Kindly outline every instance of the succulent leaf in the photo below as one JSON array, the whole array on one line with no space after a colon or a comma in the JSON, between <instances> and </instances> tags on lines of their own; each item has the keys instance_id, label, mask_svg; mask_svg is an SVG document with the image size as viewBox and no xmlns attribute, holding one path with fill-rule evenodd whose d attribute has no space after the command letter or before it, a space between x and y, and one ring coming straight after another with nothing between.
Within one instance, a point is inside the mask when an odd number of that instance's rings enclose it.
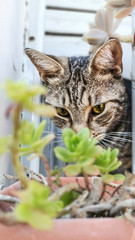
<instances>
[{"instance_id":1,"label":"succulent leaf","mask_svg":"<svg viewBox=\"0 0 135 240\"><path fill-rule=\"evenodd\" d=\"M63 206L63 205L62 201L56 200L58 201L48 201L48 198L50 194L49 186L45 186L35 181L30 181L27 189L20 192L19 195L21 199L21 203L16 206L15 211L15 215L18 220L18 221L23 222L29 223L29 224L37 229L46 230L52 228L52 219L56 216L58 212L62 210Z\"/></svg>"},{"instance_id":2,"label":"succulent leaf","mask_svg":"<svg viewBox=\"0 0 135 240\"><path fill-rule=\"evenodd\" d=\"M73 165L75 164L69 164L71 165L67 165L64 170L66 175L69 176L77 176L81 171L81 166L77 164Z\"/></svg>"}]
</instances>

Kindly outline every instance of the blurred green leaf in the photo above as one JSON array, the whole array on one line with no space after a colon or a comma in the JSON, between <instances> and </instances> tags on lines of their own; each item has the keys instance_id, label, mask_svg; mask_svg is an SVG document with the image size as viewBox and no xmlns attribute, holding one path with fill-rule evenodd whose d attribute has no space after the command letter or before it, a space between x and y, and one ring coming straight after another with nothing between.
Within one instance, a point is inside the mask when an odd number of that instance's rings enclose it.
<instances>
[{"instance_id":1,"label":"blurred green leaf","mask_svg":"<svg viewBox=\"0 0 135 240\"><path fill-rule=\"evenodd\" d=\"M120 167L122 163L121 161L116 161L118 162L113 162L112 164L108 165L107 169L106 167L107 172L111 172L117 169L119 168L117 167ZM116 160L117 160L117 159L116 158Z\"/></svg>"},{"instance_id":2,"label":"blurred green leaf","mask_svg":"<svg viewBox=\"0 0 135 240\"><path fill-rule=\"evenodd\" d=\"M6 137L0 137L0 155L1 155L6 152L9 151L9 145L11 141L12 137L10 136Z\"/></svg>"},{"instance_id":3,"label":"blurred green leaf","mask_svg":"<svg viewBox=\"0 0 135 240\"><path fill-rule=\"evenodd\" d=\"M34 181L30 181L29 184L28 189L20 191L19 194L20 197L23 202L24 200L26 204L27 203L31 202L32 206L35 206L37 203L39 206L39 202L43 201L44 203L44 200L48 198L50 195L50 190L48 186L45 186L41 184L38 182ZM44 204L43 202L42 205Z\"/></svg>"},{"instance_id":4,"label":"blurred green leaf","mask_svg":"<svg viewBox=\"0 0 135 240\"><path fill-rule=\"evenodd\" d=\"M93 155L93 154L97 153L97 152L99 148L99 146L96 146L97 141L94 137L90 142L88 139L83 139L83 142L80 138L80 143L78 145L76 149L77 152L81 155L81 154L85 156L85 155L89 155L87 156L92 157Z\"/></svg>"},{"instance_id":5,"label":"blurred green leaf","mask_svg":"<svg viewBox=\"0 0 135 240\"><path fill-rule=\"evenodd\" d=\"M46 121L42 121L35 132L34 133L34 140L39 140L41 137L43 133L46 123Z\"/></svg>"},{"instance_id":6,"label":"blurred green leaf","mask_svg":"<svg viewBox=\"0 0 135 240\"><path fill-rule=\"evenodd\" d=\"M30 103L31 97L33 97L37 95L45 94L46 93L46 89L43 86L35 85L32 86L27 84L26 81L22 80L17 82L13 82L12 80L7 80L4 85L3 87L7 94L10 99L18 103L25 103L27 106L27 103Z\"/></svg>"},{"instance_id":7,"label":"blurred green leaf","mask_svg":"<svg viewBox=\"0 0 135 240\"><path fill-rule=\"evenodd\" d=\"M30 104L32 105L27 108L29 111L30 111L35 113L40 116L49 117L51 118L55 116L56 115L56 111L55 108L49 105L41 104Z\"/></svg>"},{"instance_id":8,"label":"blurred green leaf","mask_svg":"<svg viewBox=\"0 0 135 240\"><path fill-rule=\"evenodd\" d=\"M100 171L98 167L93 165L88 165L90 166L83 167L83 171L89 175L99 175L100 173Z\"/></svg>"},{"instance_id":9,"label":"blurred green leaf","mask_svg":"<svg viewBox=\"0 0 135 240\"><path fill-rule=\"evenodd\" d=\"M48 134L48 135L41 139L35 142L31 145L32 150L33 148L34 153L39 153L39 154L43 152L43 150L47 144L51 141L52 141L53 137L54 139L54 134Z\"/></svg>"},{"instance_id":10,"label":"blurred green leaf","mask_svg":"<svg viewBox=\"0 0 135 240\"><path fill-rule=\"evenodd\" d=\"M124 181L125 180L125 176L122 174L115 174L113 175L114 181Z\"/></svg>"},{"instance_id":11,"label":"blurred green leaf","mask_svg":"<svg viewBox=\"0 0 135 240\"><path fill-rule=\"evenodd\" d=\"M109 174L104 174L106 175L102 175L102 181L105 183L109 183L113 181L114 179L113 175Z\"/></svg>"},{"instance_id":12,"label":"blurred green leaf","mask_svg":"<svg viewBox=\"0 0 135 240\"><path fill-rule=\"evenodd\" d=\"M19 132L18 130L18 134L20 141L20 143L26 145L32 143L34 141L33 137L35 130L35 128L34 123L30 123L25 120L23 120L20 125Z\"/></svg>"},{"instance_id":13,"label":"blurred green leaf","mask_svg":"<svg viewBox=\"0 0 135 240\"><path fill-rule=\"evenodd\" d=\"M66 147L70 150L71 150L71 147L70 140L72 137L73 135L74 137L74 131L71 129L65 128L62 133L62 136Z\"/></svg>"},{"instance_id":14,"label":"blurred green leaf","mask_svg":"<svg viewBox=\"0 0 135 240\"><path fill-rule=\"evenodd\" d=\"M120 150L116 148L111 151L111 154L110 159L111 157L110 161L113 162L115 161L118 155L119 151Z\"/></svg>"},{"instance_id":15,"label":"blurred green leaf","mask_svg":"<svg viewBox=\"0 0 135 240\"><path fill-rule=\"evenodd\" d=\"M55 166L53 170L51 170L51 176L55 176L59 175L60 177L60 175L63 171L63 168L58 168L58 166Z\"/></svg>"},{"instance_id":16,"label":"blurred green leaf","mask_svg":"<svg viewBox=\"0 0 135 240\"><path fill-rule=\"evenodd\" d=\"M106 149L108 150L103 150L102 153L97 156L94 163L97 167L98 166L101 172L101 174L106 174L115 170L121 165L121 161L118 161L117 159L118 151L119 153L118 149L113 149L112 152L110 148Z\"/></svg>"},{"instance_id":17,"label":"blurred green leaf","mask_svg":"<svg viewBox=\"0 0 135 240\"><path fill-rule=\"evenodd\" d=\"M20 155L23 156L30 154L34 154L41 155L45 147L54 137L54 135L53 134L49 134L43 138L32 143L25 147L21 147L20 150Z\"/></svg>"},{"instance_id":18,"label":"blurred green leaf","mask_svg":"<svg viewBox=\"0 0 135 240\"><path fill-rule=\"evenodd\" d=\"M15 212L15 214L17 218L18 221L21 222L27 223L36 229L43 230L50 230L53 226L53 222L51 217L46 214L45 214L40 210L30 208L27 204L22 203L22 204L17 205Z\"/></svg>"},{"instance_id":19,"label":"blurred green leaf","mask_svg":"<svg viewBox=\"0 0 135 240\"><path fill-rule=\"evenodd\" d=\"M65 162L72 162L72 153L67 150L67 149L60 147L55 147L54 151L56 156L56 157Z\"/></svg>"},{"instance_id":20,"label":"blurred green leaf","mask_svg":"<svg viewBox=\"0 0 135 240\"><path fill-rule=\"evenodd\" d=\"M90 132L88 128L84 128L80 130L78 134L78 136L85 140L88 140L89 142L90 136Z\"/></svg>"},{"instance_id":21,"label":"blurred green leaf","mask_svg":"<svg viewBox=\"0 0 135 240\"><path fill-rule=\"evenodd\" d=\"M46 230L51 228L52 226L52 218L55 218L58 212L62 210L63 206L63 205L62 201L48 201L48 198L50 194L50 190L48 186L45 186L35 181L30 181L27 189L21 191L19 194L21 201L21 203L16 206L15 211L15 215L18 220L18 221L23 222L29 223L29 224L37 229L39 229Z\"/></svg>"},{"instance_id":22,"label":"blurred green leaf","mask_svg":"<svg viewBox=\"0 0 135 240\"><path fill-rule=\"evenodd\" d=\"M40 139L41 135L42 136L44 128L46 123L45 121L41 122L37 129L35 127L33 123L29 123L25 120L23 120L20 125L20 130L19 128L18 134L20 141L21 144L23 144L20 149L20 155L22 156L30 154L35 154L40 155L43 151L43 150L48 143L54 138L54 136L53 134L49 134L44 137Z\"/></svg>"},{"instance_id":23,"label":"blurred green leaf","mask_svg":"<svg viewBox=\"0 0 135 240\"><path fill-rule=\"evenodd\" d=\"M80 166L76 167L79 169L81 167L86 166L92 163L97 155L101 152L101 147L100 147L96 145L97 141L98 140L94 139L90 140L90 132L88 128L83 128L77 135L73 130L69 129L64 129L62 134L64 142L67 148L67 149L60 147L56 147L54 151L55 151L55 153L56 157L63 161L68 162L73 162ZM68 166L65 170L67 174L69 173L68 170Z\"/></svg>"},{"instance_id":24,"label":"blurred green leaf","mask_svg":"<svg viewBox=\"0 0 135 240\"><path fill-rule=\"evenodd\" d=\"M81 171L81 166L77 164L70 164L72 165L67 165L64 169L65 174L68 176L77 176Z\"/></svg>"},{"instance_id":25,"label":"blurred green leaf","mask_svg":"<svg viewBox=\"0 0 135 240\"><path fill-rule=\"evenodd\" d=\"M76 192L72 190L73 191L67 192L66 192L61 196L59 200L61 200L63 203L63 207L64 207L70 204L76 199L77 199L77 198L79 195L80 194Z\"/></svg>"},{"instance_id":26,"label":"blurred green leaf","mask_svg":"<svg viewBox=\"0 0 135 240\"><path fill-rule=\"evenodd\" d=\"M45 88L45 87L38 85L29 85L23 80L16 82L11 81L13 80L7 80L3 87L7 94L9 98L10 99L15 102L21 104L23 108L24 108L41 116L52 117L56 114L56 110L51 106L40 104L34 104L32 100L34 99L32 98L38 95L44 94L47 92Z\"/></svg>"}]
</instances>

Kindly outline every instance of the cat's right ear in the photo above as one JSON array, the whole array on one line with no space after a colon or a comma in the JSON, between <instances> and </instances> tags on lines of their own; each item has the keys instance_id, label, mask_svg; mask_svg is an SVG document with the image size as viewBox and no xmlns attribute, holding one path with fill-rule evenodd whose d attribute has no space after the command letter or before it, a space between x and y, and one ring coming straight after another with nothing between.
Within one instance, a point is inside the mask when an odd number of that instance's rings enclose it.
<instances>
[{"instance_id":1,"label":"cat's right ear","mask_svg":"<svg viewBox=\"0 0 135 240\"><path fill-rule=\"evenodd\" d=\"M59 74L64 74L64 69L61 65L56 59L55 57L46 55L40 52L33 49L27 48L24 50L26 54L30 59L35 66L39 72L40 76L44 82L46 76L53 76Z\"/></svg>"},{"instance_id":2,"label":"cat's right ear","mask_svg":"<svg viewBox=\"0 0 135 240\"><path fill-rule=\"evenodd\" d=\"M122 70L122 48L120 42L116 39L111 39L102 45L97 51L93 57L91 61L90 68L95 70L98 71L104 71L104 72L112 70L114 74L119 76L121 74Z\"/></svg>"}]
</instances>

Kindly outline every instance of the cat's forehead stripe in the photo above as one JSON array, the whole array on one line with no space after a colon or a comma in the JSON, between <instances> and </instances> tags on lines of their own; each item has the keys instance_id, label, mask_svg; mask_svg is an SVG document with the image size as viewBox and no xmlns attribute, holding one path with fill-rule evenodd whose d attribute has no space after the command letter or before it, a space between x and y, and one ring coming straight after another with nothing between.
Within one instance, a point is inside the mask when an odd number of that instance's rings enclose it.
<instances>
[{"instance_id":1,"label":"cat's forehead stripe","mask_svg":"<svg viewBox=\"0 0 135 240\"><path fill-rule=\"evenodd\" d=\"M78 81L82 82L80 81L84 81L83 75L82 72L84 69L85 67L86 69L88 62L89 64L89 56L85 56L87 57L82 57L76 58L78 57L73 57L69 58L69 62L68 63L69 65L70 79L68 79L68 83L70 83L71 81L75 82Z\"/></svg>"},{"instance_id":2,"label":"cat's forehead stripe","mask_svg":"<svg viewBox=\"0 0 135 240\"><path fill-rule=\"evenodd\" d=\"M81 89L80 94L80 100L82 103L83 96L86 89L86 87L84 85Z\"/></svg>"},{"instance_id":3,"label":"cat's forehead stripe","mask_svg":"<svg viewBox=\"0 0 135 240\"><path fill-rule=\"evenodd\" d=\"M81 68L85 68L83 67L86 66L88 64L89 60L89 56L84 56L86 57L80 57L76 58L78 57L73 57L69 58L70 64L71 64L71 68L73 69L77 67Z\"/></svg>"},{"instance_id":4,"label":"cat's forehead stripe","mask_svg":"<svg viewBox=\"0 0 135 240\"><path fill-rule=\"evenodd\" d=\"M88 105L89 103L89 97L87 93L86 95L86 86L85 86L87 83L83 75L83 70L86 68L89 61L89 56L85 57L78 57L80 58L75 57L69 58L68 64L69 66L69 77L67 81L66 80L66 85L65 102L65 106L72 105L72 104L76 107L78 107L78 104L83 103L81 104Z\"/></svg>"},{"instance_id":5,"label":"cat's forehead stripe","mask_svg":"<svg viewBox=\"0 0 135 240\"><path fill-rule=\"evenodd\" d=\"M65 98L66 96L66 100L65 103L66 101L66 106L69 106L69 103L72 103L71 93L69 88L66 88L66 93Z\"/></svg>"},{"instance_id":6,"label":"cat's forehead stripe","mask_svg":"<svg viewBox=\"0 0 135 240\"><path fill-rule=\"evenodd\" d=\"M76 90L75 86L74 86L70 88L68 87L66 88L64 94L62 98L63 106L68 107L71 105L75 106L77 109L80 105L84 106L87 106L91 104L91 98L88 93L85 86L79 86Z\"/></svg>"}]
</instances>

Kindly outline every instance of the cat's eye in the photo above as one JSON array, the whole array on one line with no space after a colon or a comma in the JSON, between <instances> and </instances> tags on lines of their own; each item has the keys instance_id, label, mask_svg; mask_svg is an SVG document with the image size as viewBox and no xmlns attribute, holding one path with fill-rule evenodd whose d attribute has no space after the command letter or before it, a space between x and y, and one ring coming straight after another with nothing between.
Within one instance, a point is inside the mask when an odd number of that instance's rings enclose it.
<instances>
[{"instance_id":1,"label":"cat's eye","mask_svg":"<svg viewBox=\"0 0 135 240\"><path fill-rule=\"evenodd\" d=\"M57 114L63 117L68 117L69 115L69 113L66 109L62 108L56 108Z\"/></svg>"},{"instance_id":2,"label":"cat's eye","mask_svg":"<svg viewBox=\"0 0 135 240\"><path fill-rule=\"evenodd\" d=\"M92 109L92 114L96 115L100 114L104 111L105 107L105 105L103 102L102 104L94 106Z\"/></svg>"}]
</instances>

